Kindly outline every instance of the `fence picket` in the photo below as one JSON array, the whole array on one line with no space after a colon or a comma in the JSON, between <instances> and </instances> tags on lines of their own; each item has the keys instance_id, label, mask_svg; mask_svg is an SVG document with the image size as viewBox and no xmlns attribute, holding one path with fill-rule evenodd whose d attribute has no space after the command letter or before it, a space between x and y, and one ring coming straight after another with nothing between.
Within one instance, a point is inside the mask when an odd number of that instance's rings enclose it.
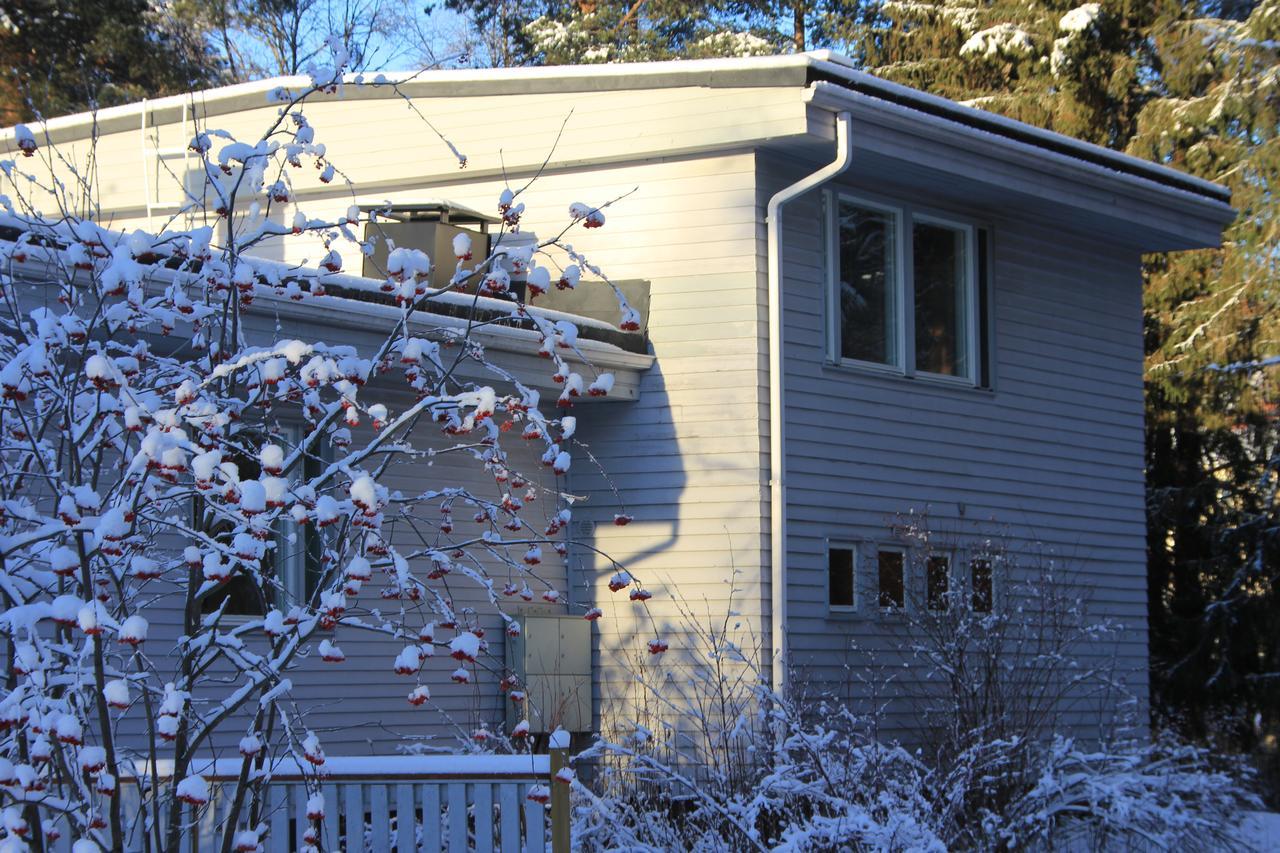
<instances>
[{"instance_id":1,"label":"fence picket","mask_svg":"<svg viewBox=\"0 0 1280 853\"><path fill-rule=\"evenodd\" d=\"M288 812L288 786L280 785L267 785L264 793L267 798L268 807L268 847L275 849L286 848L290 846Z\"/></svg>"},{"instance_id":2,"label":"fence picket","mask_svg":"<svg viewBox=\"0 0 1280 853\"><path fill-rule=\"evenodd\" d=\"M441 853L441 815L440 786L436 784L423 784L422 788L423 798L423 838L422 853Z\"/></svg>"},{"instance_id":3,"label":"fence picket","mask_svg":"<svg viewBox=\"0 0 1280 853\"><path fill-rule=\"evenodd\" d=\"M341 806L338 786L330 784L323 786L322 791L325 802L325 818L323 824L324 850L328 853L336 853L340 850L339 841L339 817Z\"/></svg>"},{"instance_id":4,"label":"fence picket","mask_svg":"<svg viewBox=\"0 0 1280 853\"><path fill-rule=\"evenodd\" d=\"M397 853L417 853L414 844L415 815L413 786L406 784L397 784L396 789L396 801Z\"/></svg>"},{"instance_id":5,"label":"fence picket","mask_svg":"<svg viewBox=\"0 0 1280 853\"><path fill-rule=\"evenodd\" d=\"M520 800L519 785L508 783L499 786L500 821L500 837L501 853L519 853L521 847L520 824Z\"/></svg>"},{"instance_id":6,"label":"fence picket","mask_svg":"<svg viewBox=\"0 0 1280 853\"><path fill-rule=\"evenodd\" d=\"M544 820L545 808L542 804L527 798L528 786L522 786L522 791L526 796L524 803L524 810L526 821L525 838L524 853L545 853L545 833Z\"/></svg>"},{"instance_id":7,"label":"fence picket","mask_svg":"<svg viewBox=\"0 0 1280 853\"><path fill-rule=\"evenodd\" d=\"M475 850L488 852L494 850L494 831L492 786L486 782L478 782L474 785L473 798L473 805L475 828Z\"/></svg>"},{"instance_id":8,"label":"fence picket","mask_svg":"<svg viewBox=\"0 0 1280 853\"><path fill-rule=\"evenodd\" d=\"M449 782L447 790L448 812L448 847L449 853L461 853L468 849L466 782Z\"/></svg>"},{"instance_id":9,"label":"fence picket","mask_svg":"<svg viewBox=\"0 0 1280 853\"><path fill-rule=\"evenodd\" d=\"M372 835L369 849L374 853L390 853L390 828L388 795L387 786L380 784L369 785L369 800L370 822Z\"/></svg>"},{"instance_id":10,"label":"fence picket","mask_svg":"<svg viewBox=\"0 0 1280 853\"><path fill-rule=\"evenodd\" d=\"M364 850L364 827L363 786L359 783L351 783L344 786L345 825L343 838L345 849L349 851Z\"/></svg>"}]
</instances>

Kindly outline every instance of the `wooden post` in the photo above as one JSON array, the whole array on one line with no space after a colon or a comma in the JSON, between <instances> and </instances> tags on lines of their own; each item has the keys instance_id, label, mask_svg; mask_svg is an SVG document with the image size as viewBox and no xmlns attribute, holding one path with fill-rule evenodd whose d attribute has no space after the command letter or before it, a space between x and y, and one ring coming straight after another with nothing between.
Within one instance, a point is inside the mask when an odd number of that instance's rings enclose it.
<instances>
[{"instance_id":1,"label":"wooden post","mask_svg":"<svg viewBox=\"0 0 1280 853\"><path fill-rule=\"evenodd\" d=\"M556 773L568 766L569 734L558 728L550 737L550 770L552 853L570 853L570 786L557 779Z\"/></svg>"}]
</instances>

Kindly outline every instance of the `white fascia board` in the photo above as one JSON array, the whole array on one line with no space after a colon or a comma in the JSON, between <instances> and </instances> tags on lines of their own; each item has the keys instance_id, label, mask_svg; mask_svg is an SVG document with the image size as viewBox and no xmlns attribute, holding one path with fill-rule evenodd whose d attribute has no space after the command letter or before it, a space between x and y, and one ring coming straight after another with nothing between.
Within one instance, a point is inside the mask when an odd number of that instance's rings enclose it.
<instances>
[{"instance_id":1,"label":"white fascia board","mask_svg":"<svg viewBox=\"0 0 1280 853\"><path fill-rule=\"evenodd\" d=\"M405 87L407 91L416 85L435 87L472 83L517 85L529 81L564 81L566 94L591 88L645 88L644 81L654 78L687 78L686 85L705 85L710 75L729 72L775 72L781 69L810 67L812 54L792 54L777 56L697 60L673 60L656 62L479 69L468 69L350 74L344 76L344 86L385 97L397 97L390 86ZM202 90L48 119L39 126L51 132L84 127L119 119L140 116L143 111L178 109L193 102L206 109L225 101L260 96L267 107L266 95L281 88L294 92L312 87L311 78L301 75L278 77ZM14 135L13 128L0 129L0 142L11 141ZM761 85L767 85L768 73L761 75ZM824 50L816 55L829 55Z\"/></svg>"}]
</instances>

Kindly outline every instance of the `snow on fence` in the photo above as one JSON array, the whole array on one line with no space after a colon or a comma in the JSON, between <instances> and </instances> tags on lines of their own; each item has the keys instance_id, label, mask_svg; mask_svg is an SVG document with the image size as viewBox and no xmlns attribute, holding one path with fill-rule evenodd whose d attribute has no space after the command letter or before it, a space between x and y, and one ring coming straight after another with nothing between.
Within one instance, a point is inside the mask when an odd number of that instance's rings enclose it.
<instances>
[{"instance_id":1,"label":"snow on fence","mask_svg":"<svg viewBox=\"0 0 1280 853\"><path fill-rule=\"evenodd\" d=\"M302 833L313 824L307 817L308 798L319 789L325 804L319 847L326 853L364 851L379 853L463 851L518 853L567 853L569 846L568 786L552 784L552 773L564 764L566 750L554 750L555 755L479 755L328 757L318 778L313 770L305 774L291 759L276 765L267 784L267 809L262 820L268 830L259 848L267 853L303 848ZM184 806L185 831L180 853L221 850L225 823L241 764L240 759L220 759L195 768L209 783L210 802L197 810ZM137 813L138 787L126 781L121 790L126 814ZM142 851L145 847L140 820L122 846L125 851ZM541 785L551 799L551 810L528 794Z\"/></svg>"}]
</instances>

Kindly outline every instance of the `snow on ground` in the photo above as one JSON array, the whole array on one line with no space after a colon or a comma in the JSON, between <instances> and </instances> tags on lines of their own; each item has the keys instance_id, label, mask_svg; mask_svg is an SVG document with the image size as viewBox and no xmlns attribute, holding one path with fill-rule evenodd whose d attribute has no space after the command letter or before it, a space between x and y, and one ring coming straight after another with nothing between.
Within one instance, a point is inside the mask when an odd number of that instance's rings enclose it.
<instances>
[{"instance_id":1,"label":"snow on ground","mask_svg":"<svg viewBox=\"0 0 1280 853\"><path fill-rule=\"evenodd\" d=\"M1260 812L1247 812L1240 828L1239 839L1248 849L1259 851L1271 851L1280 850L1280 813Z\"/></svg>"}]
</instances>

